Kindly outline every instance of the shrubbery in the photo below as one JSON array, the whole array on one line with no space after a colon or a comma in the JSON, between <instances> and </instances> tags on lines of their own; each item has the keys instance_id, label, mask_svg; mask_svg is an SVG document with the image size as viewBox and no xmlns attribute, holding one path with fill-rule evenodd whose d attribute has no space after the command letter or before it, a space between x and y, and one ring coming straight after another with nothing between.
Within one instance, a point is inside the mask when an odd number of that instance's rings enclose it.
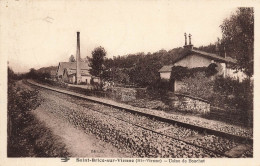
<instances>
[{"instance_id":1,"label":"shrubbery","mask_svg":"<svg viewBox=\"0 0 260 166\"><path fill-rule=\"evenodd\" d=\"M182 79L184 86L178 92L205 99L211 102L211 106L222 108L227 111L221 113L227 114L228 112L233 113L231 114L235 113L240 117L236 117L240 120L246 123L252 120L252 115L249 114L253 109L253 82L247 79L240 83L239 80L235 80L229 77L225 78L219 76L212 79L206 77L205 73L196 73L194 77L187 77Z\"/></svg>"},{"instance_id":2,"label":"shrubbery","mask_svg":"<svg viewBox=\"0 0 260 166\"><path fill-rule=\"evenodd\" d=\"M226 117L237 116L232 118L245 125L252 125L253 115L252 116L253 104L253 83L247 79L242 82L240 82L229 77L225 78L219 76L211 79L206 77L205 73L198 72L192 77L187 77L182 79L184 86L178 92L190 95L195 97L199 97L210 101L211 105L217 107L221 108L224 110L212 111L222 116L226 116L222 119L223 121ZM209 117L212 118L214 117Z\"/></svg>"},{"instance_id":3,"label":"shrubbery","mask_svg":"<svg viewBox=\"0 0 260 166\"><path fill-rule=\"evenodd\" d=\"M188 94L193 96L202 98L210 101L212 105L214 105L223 108L235 109L244 110L253 110L253 83L249 80L245 80L242 82L240 82L231 78L216 77L213 79L206 77L205 73L198 72L192 77L187 77L182 79L184 86L178 91L181 93Z\"/></svg>"},{"instance_id":4,"label":"shrubbery","mask_svg":"<svg viewBox=\"0 0 260 166\"><path fill-rule=\"evenodd\" d=\"M69 155L66 150L63 144L57 142L58 138L54 137L49 129L48 129L41 123L31 114L31 110L35 109L40 105L41 100L38 96L38 91L35 90L31 91L20 88L15 86L15 81L9 77L8 82L8 141L7 156L10 157L60 157Z\"/></svg>"},{"instance_id":5,"label":"shrubbery","mask_svg":"<svg viewBox=\"0 0 260 166\"><path fill-rule=\"evenodd\" d=\"M174 66L172 67L171 78L170 76L171 80L173 78L178 80L182 80L183 78L196 77L196 74L200 72L204 73L206 77L209 77L216 74L217 72L216 68L217 66L217 65L213 63L206 67L202 67L190 68L179 66Z\"/></svg>"},{"instance_id":6,"label":"shrubbery","mask_svg":"<svg viewBox=\"0 0 260 166\"><path fill-rule=\"evenodd\" d=\"M203 72L198 72L194 74L194 77L186 77L182 79L182 81L184 85L179 91L181 93L186 94L197 97L202 98L207 100L211 100L214 92L213 93L213 88L214 82L209 78L205 76L207 75Z\"/></svg>"},{"instance_id":7,"label":"shrubbery","mask_svg":"<svg viewBox=\"0 0 260 166\"><path fill-rule=\"evenodd\" d=\"M246 79L241 82L237 81L239 80L234 80L230 78L217 77L219 78L217 79L216 80L214 86L214 92L215 92L222 95L222 99L225 104L227 104L231 107L241 110L253 110L253 82L252 82L248 79Z\"/></svg>"}]
</instances>

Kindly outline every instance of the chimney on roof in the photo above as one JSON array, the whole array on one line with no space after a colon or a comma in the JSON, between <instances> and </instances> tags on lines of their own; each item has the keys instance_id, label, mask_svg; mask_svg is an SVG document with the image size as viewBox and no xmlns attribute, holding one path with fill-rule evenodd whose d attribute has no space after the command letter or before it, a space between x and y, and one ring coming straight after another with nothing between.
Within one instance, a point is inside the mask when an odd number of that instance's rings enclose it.
<instances>
[{"instance_id":1,"label":"chimney on roof","mask_svg":"<svg viewBox=\"0 0 260 166\"><path fill-rule=\"evenodd\" d=\"M184 46L188 45L187 44L187 36L186 32L184 33L185 39L185 45Z\"/></svg>"},{"instance_id":2,"label":"chimney on roof","mask_svg":"<svg viewBox=\"0 0 260 166\"><path fill-rule=\"evenodd\" d=\"M193 35L189 34L189 45L191 45L191 36Z\"/></svg>"},{"instance_id":3,"label":"chimney on roof","mask_svg":"<svg viewBox=\"0 0 260 166\"><path fill-rule=\"evenodd\" d=\"M185 39L185 43L184 48L187 49L192 50L193 46L191 43L191 36L193 35L189 34L188 38L189 36L189 45L187 45L187 36L186 32L184 33Z\"/></svg>"},{"instance_id":4,"label":"chimney on roof","mask_svg":"<svg viewBox=\"0 0 260 166\"><path fill-rule=\"evenodd\" d=\"M80 32L77 32L77 44L76 59L76 84L79 84L81 81L80 65Z\"/></svg>"}]
</instances>

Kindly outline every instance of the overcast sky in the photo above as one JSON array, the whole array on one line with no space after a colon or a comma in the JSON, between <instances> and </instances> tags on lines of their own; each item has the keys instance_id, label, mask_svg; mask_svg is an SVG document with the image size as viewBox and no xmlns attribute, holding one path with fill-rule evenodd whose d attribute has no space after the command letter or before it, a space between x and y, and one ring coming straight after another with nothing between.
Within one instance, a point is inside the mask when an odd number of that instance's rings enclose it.
<instances>
[{"instance_id":1,"label":"overcast sky","mask_svg":"<svg viewBox=\"0 0 260 166\"><path fill-rule=\"evenodd\" d=\"M81 44L81 57L91 56L91 52L95 47L100 46L104 47L107 52L108 57L140 52L155 52L161 49L169 50L184 45L184 32L192 33L192 42L196 47L213 43L221 36L221 30L219 26L225 18L229 17L231 13L235 11L236 5L220 3L216 1L212 1L208 3L193 3L189 1L152 1L83 1L79 2L69 1L65 3L59 0L53 1L15 1L12 3L5 2L4 7L1 17L2 26L1 41L3 43L1 52L8 56L9 64L15 72L23 72L27 71L31 68L37 68L53 65L58 65L58 62L64 61L68 61L71 54L76 55L76 32L80 30Z\"/></svg>"}]
</instances>

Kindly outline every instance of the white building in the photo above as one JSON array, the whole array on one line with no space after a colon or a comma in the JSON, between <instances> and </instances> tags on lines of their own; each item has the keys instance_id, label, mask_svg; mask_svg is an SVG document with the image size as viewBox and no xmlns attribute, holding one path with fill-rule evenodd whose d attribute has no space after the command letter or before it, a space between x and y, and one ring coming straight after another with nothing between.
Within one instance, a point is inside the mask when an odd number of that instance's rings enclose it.
<instances>
[{"instance_id":1,"label":"white building","mask_svg":"<svg viewBox=\"0 0 260 166\"><path fill-rule=\"evenodd\" d=\"M222 75L225 77L230 77L235 79L239 79L239 81L241 81L246 78L246 75L241 71L237 71L231 68L232 65L236 63L236 60L233 59L229 57L225 58L220 56L216 54L206 52L193 49L193 45L189 44L191 45L185 45L183 49L187 49L187 52L183 54L179 54L174 57L172 65L163 66L159 71L161 79L164 79L169 80L171 75L173 65L174 66L180 66L190 68L207 67L212 63L216 64L218 72L217 75ZM182 84L183 83L179 80L174 80L174 91L175 91L181 88Z\"/></svg>"},{"instance_id":2,"label":"white building","mask_svg":"<svg viewBox=\"0 0 260 166\"><path fill-rule=\"evenodd\" d=\"M73 83L73 85L76 81L76 62L60 62L58 66L57 73L57 77L59 81L67 82L68 83ZM81 62L79 63L80 67L80 74L81 72L80 82L86 83L89 84L92 77L91 76L89 72L90 67L89 67L88 63L84 62Z\"/></svg>"}]
</instances>

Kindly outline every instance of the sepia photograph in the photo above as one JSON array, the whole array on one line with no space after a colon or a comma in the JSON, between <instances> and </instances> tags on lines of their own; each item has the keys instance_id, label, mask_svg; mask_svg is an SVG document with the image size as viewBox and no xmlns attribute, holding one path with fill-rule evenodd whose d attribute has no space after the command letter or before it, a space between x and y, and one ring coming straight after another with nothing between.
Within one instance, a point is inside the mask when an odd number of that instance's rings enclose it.
<instances>
[{"instance_id":1,"label":"sepia photograph","mask_svg":"<svg viewBox=\"0 0 260 166\"><path fill-rule=\"evenodd\" d=\"M246 4L221 1L109 1L41 1L23 0L9 1L0 1L0 39L1 73L7 72L1 76L6 82L1 83L1 90L6 85L5 99L1 106L5 128L1 126L5 158L14 160L23 158L30 159L44 158L49 159L55 158L56 164L67 163L146 164L152 163L161 164L205 164L213 158L229 161L234 158L249 161L256 158L254 136L256 131L254 118L255 84L256 73L254 69L255 49L255 17L259 4L250 1Z\"/></svg>"}]
</instances>

